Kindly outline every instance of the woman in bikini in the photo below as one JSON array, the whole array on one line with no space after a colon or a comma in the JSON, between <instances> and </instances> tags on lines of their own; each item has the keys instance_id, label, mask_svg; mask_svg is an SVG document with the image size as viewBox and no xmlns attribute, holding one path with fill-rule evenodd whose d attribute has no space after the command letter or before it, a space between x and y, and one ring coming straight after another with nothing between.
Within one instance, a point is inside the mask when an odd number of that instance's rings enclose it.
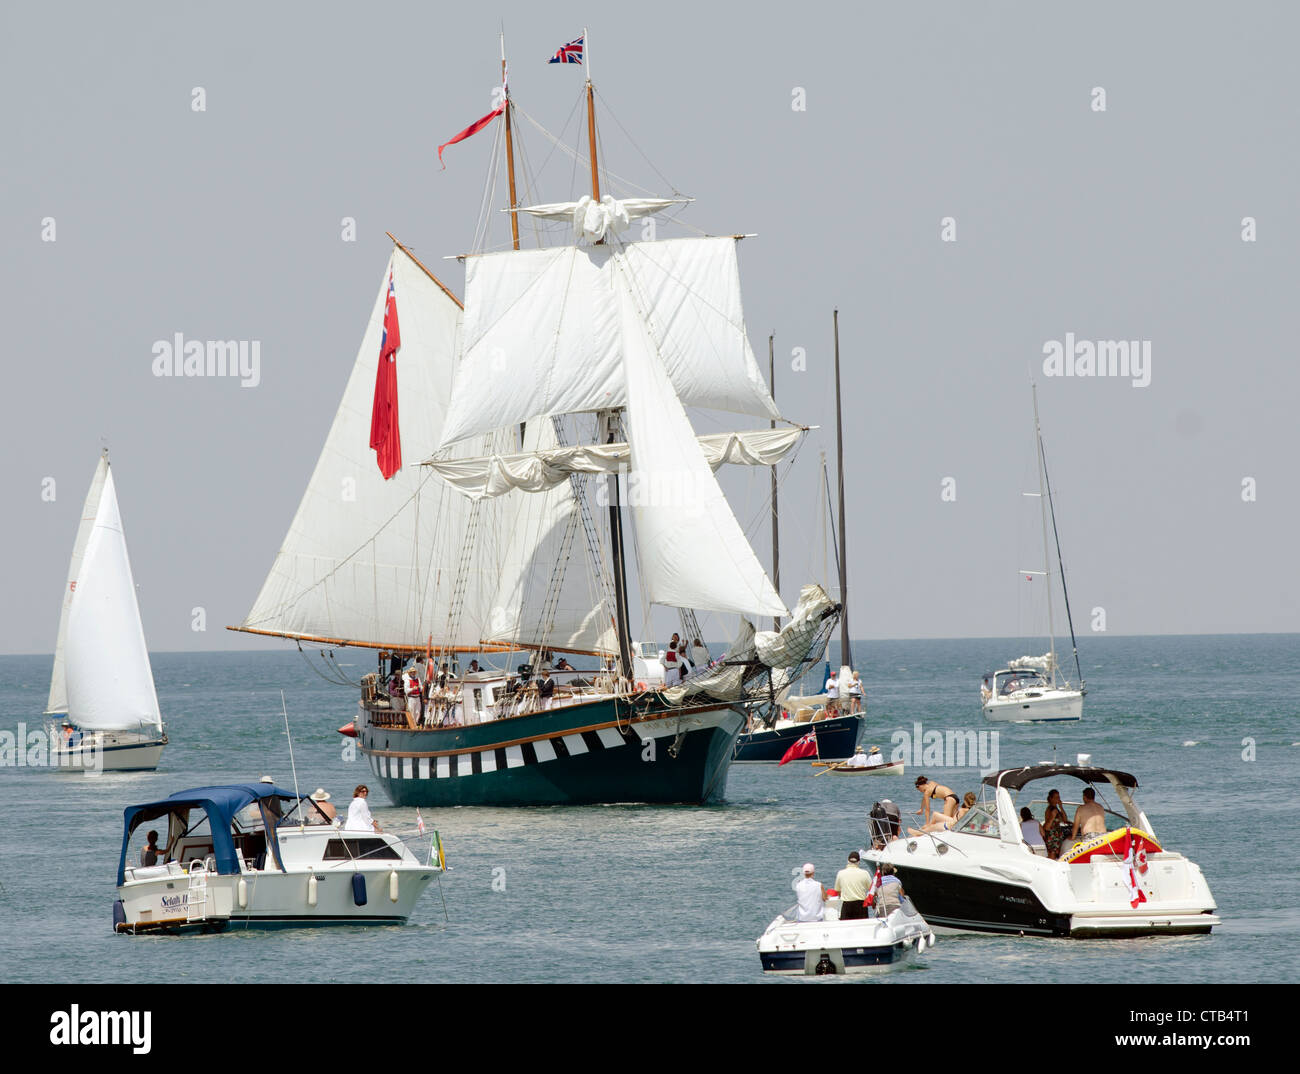
<instances>
[{"instance_id":1,"label":"woman in bikini","mask_svg":"<svg viewBox=\"0 0 1300 1074\"><path fill-rule=\"evenodd\" d=\"M916 814L922 814L925 826L931 823L931 800L942 801L942 813L949 818L956 819L960 802L959 798L952 790L933 781L924 776L918 776L914 784L922 795L922 809L917 809Z\"/></svg>"}]
</instances>

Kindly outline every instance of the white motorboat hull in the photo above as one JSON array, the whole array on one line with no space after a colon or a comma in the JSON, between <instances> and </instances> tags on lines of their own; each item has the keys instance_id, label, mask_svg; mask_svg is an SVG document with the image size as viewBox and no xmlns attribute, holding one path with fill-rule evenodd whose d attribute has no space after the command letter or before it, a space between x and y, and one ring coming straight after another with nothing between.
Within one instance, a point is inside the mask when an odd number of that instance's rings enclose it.
<instances>
[{"instance_id":1,"label":"white motorboat hull","mask_svg":"<svg viewBox=\"0 0 1300 1074\"><path fill-rule=\"evenodd\" d=\"M1080 691L1050 690L1041 690L1012 695L1005 699L990 700L983 704L984 715L992 722L1053 722L1076 721L1081 720L1083 695Z\"/></svg>"},{"instance_id":2,"label":"white motorboat hull","mask_svg":"<svg viewBox=\"0 0 1300 1074\"><path fill-rule=\"evenodd\" d=\"M84 733L75 745L69 745L65 741L51 753L51 765L57 770L85 773L101 772L152 771L157 769L164 746L168 743L167 735L154 732L105 731Z\"/></svg>"},{"instance_id":3,"label":"white motorboat hull","mask_svg":"<svg viewBox=\"0 0 1300 1074\"><path fill-rule=\"evenodd\" d=\"M816 922L796 922L780 914L756 942L764 972L791 976L854 975L895 968L911 960L936 941L932 929L913 907L906 905L883 919L872 918L843 921L837 918Z\"/></svg>"},{"instance_id":4,"label":"white motorboat hull","mask_svg":"<svg viewBox=\"0 0 1300 1074\"><path fill-rule=\"evenodd\" d=\"M219 932L231 928L348 924L404 924L427 887L442 871L440 855L434 853L432 863L422 863L393 836L342 831L327 825L283 826L276 833L283 869L269 856L254 864L239 856L239 872L218 873L213 856L191 858L189 853L164 865L124 868L115 913L116 932L177 931ZM358 847L349 860L329 848Z\"/></svg>"},{"instance_id":5,"label":"white motorboat hull","mask_svg":"<svg viewBox=\"0 0 1300 1074\"><path fill-rule=\"evenodd\" d=\"M222 931L232 925L237 928L343 924L404 924L419 898L438 872L437 868L418 868L395 862L383 868L359 870L366 885L366 905L355 903L351 870L316 874L316 906L309 904L309 871L273 872L222 876L207 873L201 894L190 886L191 876L175 865L155 869L172 870L164 875L130 880L119 888L123 915L117 931ZM393 872L397 873L397 900L390 898ZM154 870L134 870L137 878Z\"/></svg>"}]
</instances>

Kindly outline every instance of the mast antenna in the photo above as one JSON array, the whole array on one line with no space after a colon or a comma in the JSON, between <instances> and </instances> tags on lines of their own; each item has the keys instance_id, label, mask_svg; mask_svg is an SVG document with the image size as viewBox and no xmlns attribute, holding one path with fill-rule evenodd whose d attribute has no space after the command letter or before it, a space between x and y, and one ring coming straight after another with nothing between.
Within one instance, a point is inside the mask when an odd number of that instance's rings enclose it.
<instances>
[{"instance_id":1,"label":"mast antenna","mask_svg":"<svg viewBox=\"0 0 1300 1074\"><path fill-rule=\"evenodd\" d=\"M296 771L296 763L294 758L291 735L284 693L281 689L282 705L282 710L284 718L291 762L291 768L294 784L294 792L300 803L301 799ZM305 821L300 804L297 806L299 813L299 823L301 827Z\"/></svg>"}]
</instances>

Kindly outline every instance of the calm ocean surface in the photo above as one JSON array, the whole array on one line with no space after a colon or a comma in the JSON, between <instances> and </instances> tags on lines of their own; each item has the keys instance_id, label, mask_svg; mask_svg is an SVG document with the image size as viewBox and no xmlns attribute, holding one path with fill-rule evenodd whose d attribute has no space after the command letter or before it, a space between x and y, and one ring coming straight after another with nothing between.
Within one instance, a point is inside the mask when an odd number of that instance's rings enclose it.
<instances>
[{"instance_id":1,"label":"calm ocean surface","mask_svg":"<svg viewBox=\"0 0 1300 1074\"><path fill-rule=\"evenodd\" d=\"M158 772L86 778L12 766L0 773L0 978L7 982L337 982L763 981L754 942L775 914L791 903L791 870L810 859L826 883L865 839L865 817L874 799L891 796L908 810L918 807L911 757L906 776L872 780L816 779L807 764L732 767L725 804L707 808L626 806L425 811L425 820L441 831L451 872L427 891L408 926L257 931L177 938L115 936L110 930L123 807L197 785L253 780L266 773L293 786L278 693L286 691L301 790L325 786L344 809L353 786L369 777L362 759L346 760L336 727L354 718L356 693L324 682L298 654L269 644L264 654L154 654L152 664L171 741ZM1083 722L1071 725L989 725L978 710L978 679L1012 656L1041 651L1041 642L977 640L854 643L868 693L867 744L889 753L895 730L998 727L1000 768L1091 753L1095 763L1133 772L1140 782L1137 798L1163 842L1201 865L1224 922L1210 937L1095 941L944 935L918 966L869 980L894 984L1005 982L1276 982L1300 980L1300 914L1290 795L1300 788L1300 635L1082 638L1088 691ZM41 727L51 657L0 657L0 730ZM415 811L390 808L377 788L371 802L386 829L413 828ZM979 787L977 769L924 769L960 792ZM370 655L342 653L354 677L371 669ZM1254 761L1242 759L1247 737L1254 741Z\"/></svg>"}]
</instances>

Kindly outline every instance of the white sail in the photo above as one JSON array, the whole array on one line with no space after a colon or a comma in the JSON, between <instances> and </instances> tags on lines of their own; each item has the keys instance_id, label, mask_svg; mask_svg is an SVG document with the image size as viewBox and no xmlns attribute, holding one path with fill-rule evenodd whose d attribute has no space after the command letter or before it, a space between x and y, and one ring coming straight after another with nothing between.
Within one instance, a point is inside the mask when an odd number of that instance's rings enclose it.
<instances>
[{"instance_id":1,"label":"white sail","mask_svg":"<svg viewBox=\"0 0 1300 1074\"><path fill-rule=\"evenodd\" d=\"M75 540L64 592L55 650L50 690L46 710L46 714L59 714L68 712L67 690L64 672L68 616L74 597L86 545L94 525L104 484L109 471L107 455L101 455L82 509L80 522Z\"/></svg>"},{"instance_id":2,"label":"white sail","mask_svg":"<svg viewBox=\"0 0 1300 1074\"><path fill-rule=\"evenodd\" d=\"M425 464L466 495L491 498L516 490L535 493L551 489L575 474L614 474L629 463L630 451L626 441L609 444L578 445L499 455L449 459L434 458ZM704 435L698 439L708 465L715 471L724 464L772 466L784 458L804 434L804 428L793 427L780 429L762 429Z\"/></svg>"},{"instance_id":3,"label":"white sail","mask_svg":"<svg viewBox=\"0 0 1300 1074\"><path fill-rule=\"evenodd\" d=\"M411 646L432 637L436 645L475 647L490 626L491 602L499 576L501 546L508 536L495 521L491 504L477 504L454 492L417 462L431 455L440 442L456 352L460 312L458 305L405 253L396 249L389 260L339 409L283 545L243 627L297 637L354 641L380 646ZM405 467L386 482L378 469L368 436L390 270L393 277L401 336L397 359L400 429ZM499 450L505 445L492 440L485 450ZM478 454L485 449L484 438L477 438Z\"/></svg>"},{"instance_id":4,"label":"white sail","mask_svg":"<svg viewBox=\"0 0 1300 1074\"><path fill-rule=\"evenodd\" d=\"M619 290L621 333L628 401L626 417L632 465L627 484L639 548L638 566L642 586L651 602L670 606L781 616L789 614L745 537L714 476L660 360L649 327L629 284Z\"/></svg>"},{"instance_id":5,"label":"white sail","mask_svg":"<svg viewBox=\"0 0 1300 1074\"><path fill-rule=\"evenodd\" d=\"M119 730L150 724L161 727L161 719L111 472L105 473L95 519L84 548L76 589L68 612L64 662L69 718L84 730Z\"/></svg>"},{"instance_id":6,"label":"white sail","mask_svg":"<svg viewBox=\"0 0 1300 1074\"><path fill-rule=\"evenodd\" d=\"M626 405L627 395L621 353L623 342L616 278L630 280L642 309L649 311L646 325L677 397L683 404L776 419L779 415L755 361L746 336L734 237L632 243L625 246L567 247L485 255L468 260L464 345L441 443L445 445L540 416L596 411Z\"/></svg>"},{"instance_id":7,"label":"white sail","mask_svg":"<svg viewBox=\"0 0 1300 1074\"><path fill-rule=\"evenodd\" d=\"M556 650L611 654L618 651L611 610L603 599L573 492L566 478L539 495L516 495L506 501L516 514L507 523L511 537L485 641L504 644L543 645ZM528 423L524 447L540 453L559 449L551 420L544 419Z\"/></svg>"}]
</instances>

